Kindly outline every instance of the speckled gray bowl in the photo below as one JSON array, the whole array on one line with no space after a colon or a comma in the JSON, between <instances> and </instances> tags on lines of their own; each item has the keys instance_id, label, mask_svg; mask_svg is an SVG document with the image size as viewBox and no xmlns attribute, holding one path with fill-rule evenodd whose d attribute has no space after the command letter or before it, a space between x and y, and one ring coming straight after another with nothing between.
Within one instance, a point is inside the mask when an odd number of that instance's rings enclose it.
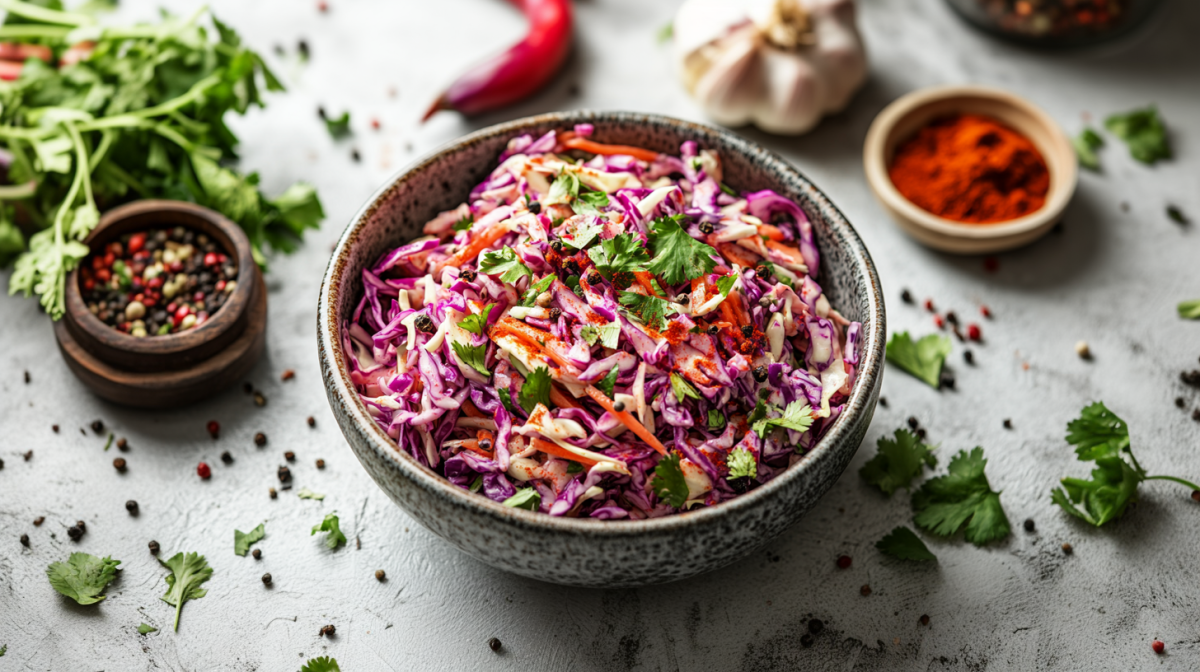
<instances>
[{"instance_id":1,"label":"speckled gray bowl","mask_svg":"<svg viewBox=\"0 0 1200 672\"><path fill-rule=\"evenodd\" d=\"M875 268L859 236L830 200L782 158L725 130L655 115L576 111L527 118L477 131L422 159L381 188L345 229L322 281L318 317L319 355L329 401L344 435L369 474L396 503L433 532L484 563L521 575L560 584L600 587L628 587L679 580L724 566L764 545L804 514L837 481L861 443L874 411L883 372L885 333L884 307ZM401 452L373 421L351 384L338 331L361 297L361 270L384 252L417 236L423 224L439 211L454 208L493 167L507 141L518 134L570 128L577 123L592 123L598 141L636 145L677 154L682 141L691 140L722 155L727 183L741 190L772 188L796 201L813 223L821 256L819 280L834 306L849 318L863 322L861 369L845 412L806 458L769 483L731 501L669 517L638 521L607 521L553 517L501 505L457 487Z\"/></svg>"}]
</instances>

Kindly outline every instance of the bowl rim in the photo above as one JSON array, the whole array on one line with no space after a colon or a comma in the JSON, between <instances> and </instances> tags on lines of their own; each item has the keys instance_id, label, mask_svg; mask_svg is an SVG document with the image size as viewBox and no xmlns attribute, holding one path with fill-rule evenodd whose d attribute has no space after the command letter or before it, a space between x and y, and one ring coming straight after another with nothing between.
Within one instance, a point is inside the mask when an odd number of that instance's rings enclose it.
<instances>
[{"instance_id":1,"label":"bowl rim","mask_svg":"<svg viewBox=\"0 0 1200 672\"><path fill-rule=\"evenodd\" d=\"M515 528L606 539L620 539L656 533L670 533L706 523L714 523L727 516L750 509L766 501L820 461L831 459L853 430L852 416L866 411L878 379L882 376L886 323L882 294L877 270L859 234L827 195L779 155L728 130L658 114L617 111L572 110L525 117L484 128L434 149L398 171L373 194L351 220L339 238L322 279L317 310L318 352L332 404L335 397L370 448L399 471L411 484L461 509ZM532 127L548 125L568 127L580 123L653 123L679 127L694 134L716 136L744 155L759 155L770 172L781 172L812 188L816 206L834 229L839 229L849 249L855 274L866 281L865 347L860 355L860 374L846 403L847 410L802 461L785 469L779 476L754 490L717 505L651 519L614 521L562 517L510 507L466 491L399 450L369 414L350 381L342 350L336 307L340 297L337 285L347 266L349 252L374 213L396 187L444 157L496 136L512 137Z\"/></svg>"},{"instance_id":2,"label":"bowl rim","mask_svg":"<svg viewBox=\"0 0 1200 672\"><path fill-rule=\"evenodd\" d=\"M886 145L891 139L898 124L912 114L931 104L956 100L985 100L1015 107L1030 115L1045 131L1054 150L1074 157L1074 151L1065 133L1051 116L1031 101L1012 92L992 86L951 84L927 87L909 93L893 101L876 116L869 129L864 143L863 160L867 181L876 195L884 204L914 225L944 236L975 241L1009 239L1033 232L1060 218L1074 194L1078 178L1078 167L1073 159L1058 167L1047 158L1047 168L1051 173L1051 188L1043 207L1021 218L993 223L970 224L938 216L918 206L900 193L889 176L884 157ZM1046 157L1048 148L1040 145L1039 150Z\"/></svg>"}]
</instances>

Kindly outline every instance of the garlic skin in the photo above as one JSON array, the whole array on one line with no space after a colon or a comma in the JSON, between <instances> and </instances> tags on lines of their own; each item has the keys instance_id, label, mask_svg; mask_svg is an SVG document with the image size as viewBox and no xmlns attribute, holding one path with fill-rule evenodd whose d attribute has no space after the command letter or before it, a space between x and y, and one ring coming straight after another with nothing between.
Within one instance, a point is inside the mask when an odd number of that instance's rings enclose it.
<instances>
[{"instance_id":1,"label":"garlic skin","mask_svg":"<svg viewBox=\"0 0 1200 672\"><path fill-rule=\"evenodd\" d=\"M769 132L790 135L802 134L814 128L823 115L841 111L867 77L867 58L855 21L855 0L688 0L680 8L674 21L675 55L684 86L712 119L724 125L737 126L752 123Z\"/></svg>"}]
</instances>

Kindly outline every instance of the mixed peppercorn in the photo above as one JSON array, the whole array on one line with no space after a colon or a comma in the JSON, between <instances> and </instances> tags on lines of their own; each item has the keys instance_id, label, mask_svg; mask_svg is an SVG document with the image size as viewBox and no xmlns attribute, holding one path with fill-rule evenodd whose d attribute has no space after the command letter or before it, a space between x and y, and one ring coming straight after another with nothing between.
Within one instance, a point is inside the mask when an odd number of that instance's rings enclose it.
<instances>
[{"instance_id":1,"label":"mixed peppercorn","mask_svg":"<svg viewBox=\"0 0 1200 672\"><path fill-rule=\"evenodd\" d=\"M127 233L94 253L81 265L80 288L89 311L110 327L137 337L162 335L184 331L201 325L223 305L236 287L237 265L215 241L205 235L183 227Z\"/></svg>"}]
</instances>

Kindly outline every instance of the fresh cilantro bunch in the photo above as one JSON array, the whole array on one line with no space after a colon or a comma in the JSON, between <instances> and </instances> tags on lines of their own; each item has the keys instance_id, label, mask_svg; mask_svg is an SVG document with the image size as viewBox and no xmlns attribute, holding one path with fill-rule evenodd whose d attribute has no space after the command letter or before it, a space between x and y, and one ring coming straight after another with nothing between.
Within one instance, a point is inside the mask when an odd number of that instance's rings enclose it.
<instances>
[{"instance_id":1,"label":"fresh cilantro bunch","mask_svg":"<svg viewBox=\"0 0 1200 672\"><path fill-rule=\"evenodd\" d=\"M596 268L603 276L610 279L617 273L633 273L646 270L646 265L650 258L644 246L637 237L629 233L622 233L608 240L602 240L599 246L593 247L588 251L588 255Z\"/></svg>"},{"instance_id":2,"label":"fresh cilantro bunch","mask_svg":"<svg viewBox=\"0 0 1200 672\"><path fill-rule=\"evenodd\" d=\"M987 462L980 447L976 447L971 452L961 451L950 460L947 475L928 480L912 495L912 506L915 513L914 522L920 527L939 536L951 536L964 526L967 541L980 546L1009 535L1010 526L1000 502L1000 493L992 490L984 472Z\"/></svg>"},{"instance_id":3,"label":"fresh cilantro bunch","mask_svg":"<svg viewBox=\"0 0 1200 672\"><path fill-rule=\"evenodd\" d=\"M870 484L878 486L885 495L889 496L901 487L908 488L913 479L921 474L925 466L932 468L936 466L936 458L932 453L930 447L923 443L917 435L904 428L894 431L894 438L880 437L877 442L878 453L860 469L860 476Z\"/></svg>"},{"instance_id":4,"label":"fresh cilantro bunch","mask_svg":"<svg viewBox=\"0 0 1200 672\"><path fill-rule=\"evenodd\" d=\"M96 45L83 60L57 68L34 58L25 62L18 80L0 83L0 147L12 154L12 162L2 179L5 203L16 207L0 209L0 261L18 254L9 293L37 294L50 317L58 319L64 311L64 278L89 251L81 242L99 221L100 211L137 198L167 198L194 202L221 212L246 230L258 263L265 264L264 248L292 252L307 228L316 228L325 214L312 186L296 184L274 199L260 193L257 174L242 175L228 167L239 140L225 124L226 112L244 113L253 105L263 106L262 91L283 91L283 87L257 53L244 47L235 31L210 15L211 28L200 24L207 11L203 8L187 19L166 15L160 23L129 28L101 28L89 13L61 11L61 2L33 3L5 0L7 15L1 30L19 22L20 40L50 46L56 58L84 39Z\"/></svg>"},{"instance_id":5,"label":"fresh cilantro bunch","mask_svg":"<svg viewBox=\"0 0 1200 672\"><path fill-rule=\"evenodd\" d=\"M106 557L102 559L86 553L77 552L72 554L66 562L54 562L49 565L46 572L52 587L61 594L74 600L81 605L90 605L104 600L106 596L101 594L115 577L121 561Z\"/></svg>"},{"instance_id":6,"label":"fresh cilantro bunch","mask_svg":"<svg viewBox=\"0 0 1200 672\"><path fill-rule=\"evenodd\" d=\"M936 389L940 387L940 379L944 362L951 350L951 343L948 337L935 334L930 334L914 342L908 332L900 332L893 335L886 345L886 360L892 363Z\"/></svg>"},{"instance_id":7,"label":"fresh cilantro bunch","mask_svg":"<svg viewBox=\"0 0 1200 672\"><path fill-rule=\"evenodd\" d=\"M1096 463L1090 479L1068 478L1061 479L1062 488L1052 490L1052 500L1067 512L1096 526L1100 526L1122 515L1130 503L1136 501L1138 485L1145 480L1166 480L1176 482L1195 490L1200 490L1200 486L1180 478L1171 476L1149 476L1132 454L1129 433L1127 424L1100 401L1083 408L1080 417L1068 423L1067 443L1074 445L1079 461Z\"/></svg>"}]
</instances>

